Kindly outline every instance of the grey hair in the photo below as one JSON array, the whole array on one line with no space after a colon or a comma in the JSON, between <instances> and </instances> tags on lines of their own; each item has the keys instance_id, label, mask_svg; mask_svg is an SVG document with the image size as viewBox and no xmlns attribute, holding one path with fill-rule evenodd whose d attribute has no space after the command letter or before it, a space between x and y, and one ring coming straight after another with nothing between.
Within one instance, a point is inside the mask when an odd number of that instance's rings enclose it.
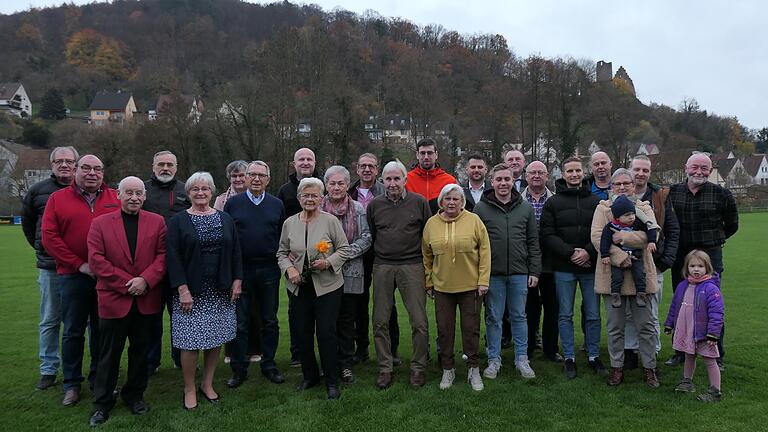
<instances>
[{"instance_id":1,"label":"grey hair","mask_svg":"<svg viewBox=\"0 0 768 432\"><path fill-rule=\"evenodd\" d=\"M191 175L187 180L185 184L185 193L188 195L193 186L197 183L201 182L205 182L211 189L212 194L215 194L215 186L213 178L210 173L202 171L198 171Z\"/></svg>"},{"instance_id":2,"label":"grey hair","mask_svg":"<svg viewBox=\"0 0 768 432\"><path fill-rule=\"evenodd\" d=\"M166 150L162 150L154 154L153 159L153 165L155 164L158 157L161 156L166 155L170 155L174 157L177 161L176 163L178 164L178 160L175 154L170 151Z\"/></svg>"},{"instance_id":3,"label":"grey hair","mask_svg":"<svg viewBox=\"0 0 768 432\"><path fill-rule=\"evenodd\" d=\"M248 164L245 160L236 160L231 162L227 165L225 170L227 175L225 176L230 177L233 172L244 172L247 170Z\"/></svg>"},{"instance_id":4,"label":"grey hair","mask_svg":"<svg viewBox=\"0 0 768 432\"><path fill-rule=\"evenodd\" d=\"M256 161L252 161L246 166L250 167L251 165L255 165L265 167L267 176L271 176L270 171L270 169L267 163L261 160L254 160Z\"/></svg>"},{"instance_id":5,"label":"grey hair","mask_svg":"<svg viewBox=\"0 0 768 432\"><path fill-rule=\"evenodd\" d=\"M442 201L447 194L454 191L459 191L461 198L461 208L464 209L466 204L466 199L462 188L459 184L451 183L453 184L448 184L443 187L438 196L437 202L439 209L443 209L442 205Z\"/></svg>"},{"instance_id":6,"label":"grey hair","mask_svg":"<svg viewBox=\"0 0 768 432\"><path fill-rule=\"evenodd\" d=\"M618 169L614 171L611 177L611 182L613 183L618 177L623 176L627 176L629 177L631 182L634 183L635 179L633 172L625 168L618 168Z\"/></svg>"},{"instance_id":7,"label":"grey hair","mask_svg":"<svg viewBox=\"0 0 768 432\"><path fill-rule=\"evenodd\" d=\"M323 194L325 190L324 184L320 179L313 177L308 177L302 179L299 183L297 190L297 195L300 195L303 191L305 189L309 187L315 187L319 188L321 194Z\"/></svg>"},{"instance_id":8,"label":"grey hair","mask_svg":"<svg viewBox=\"0 0 768 432\"><path fill-rule=\"evenodd\" d=\"M49 158L51 164L55 160L55 156L59 151L66 150L71 151L74 155L75 162L79 160L80 156L77 150L72 146L60 146L55 148L54 148L50 154Z\"/></svg>"},{"instance_id":9,"label":"grey hair","mask_svg":"<svg viewBox=\"0 0 768 432\"><path fill-rule=\"evenodd\" d=\"M638 154L632 158L632 161L637 160L642 160L647 161L650 163L651 161L649 157L647 155L643 154Z\"/></svg>"},{"instance_id":10,"label":"grey hair","mask_svg":"<svg viewBox=\"0 0 768 432\"><path fill-rule=\"evenodd\" d=\"M134 180L138 181L142 186L142 190L146 190L145 187L143 180L137 177L133 176L129 176L124 178L119 182L118 187L118 193L121 194L124 190L125 183L129 181Z\"/></svg>"},{"instance_id":11,"label":"grey hair","mask_svg":"<svg viewBox=\"0 0 768 432\"><path fill-rule=\"evenodd\" d=\"M335 165L328 168L325 173L323 179L324 183L327 183L332 175L341 174L343 175L348 185L351 181L350 172L344 167L339 165Z\"/></svg>"},{"instance_id":12,"label":"grey hair","mask_svg":"<svg viewBox=\"0 0 768 432\"><path fill-rule=\"evenodd\" d=\"M405 166L399 159L396 159L389 162L384 166L382 170L382 174L390 170L399 169L402 173L404 178L408 177L407 176L407 170Z\"/></svg>"}]
</instances>

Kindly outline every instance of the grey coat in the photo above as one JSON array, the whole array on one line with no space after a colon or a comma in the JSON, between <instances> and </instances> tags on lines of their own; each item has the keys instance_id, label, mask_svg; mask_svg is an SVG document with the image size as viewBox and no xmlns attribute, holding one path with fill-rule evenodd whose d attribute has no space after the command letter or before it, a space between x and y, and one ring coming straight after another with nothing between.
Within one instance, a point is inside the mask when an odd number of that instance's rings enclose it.
<instances>
[{"instance_id":1,"label":"grey coat","mask_svg":"<svg viewBox=\"0 0 768 432\"><path fill-rule=\"evenodd\" d=\"M342 268L342 272L344 279L344 294L362 294L364 291L363 283L364 279L363 254L371 247L372 241L370 232L366 217L365 209L359 202L353 201L355 208L357 223L357 235L349 244L349 246L342 255L347 259ZM344 227L346 215L339 220Z\"/></svg>"}]
</instances>

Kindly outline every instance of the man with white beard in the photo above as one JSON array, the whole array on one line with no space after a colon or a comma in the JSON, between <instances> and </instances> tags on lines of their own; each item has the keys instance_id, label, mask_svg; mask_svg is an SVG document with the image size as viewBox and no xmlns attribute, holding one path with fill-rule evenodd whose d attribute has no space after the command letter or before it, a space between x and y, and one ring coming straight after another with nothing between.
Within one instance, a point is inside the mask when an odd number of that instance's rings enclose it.
<instances>
[{"instance_id":1,"label":"man with white beard","mask_svg":"<svg viewBox=\"0 0 768 432\"><path fill-rule=\"evenodd\" d=\"M162 216L167 224L168 220L176 214L189 208L191 204L185 190L185 183L176 179L176 175L178 167L176 156L171 151L164 150L158 152L154 155L152 168L153 174L149 180L145 181L146 197L142 209ZM147 353L148 376L153 375L159 367L161 362L163 325L162 320L162 314L158 314L152 329L152 333ZM164 292L163 299L166 304L170 298L167 286L167 278L163 278L158 288ZM172 348L172 358L175 366L180 367L179 350Z\"/></svg>"}]
</instances>

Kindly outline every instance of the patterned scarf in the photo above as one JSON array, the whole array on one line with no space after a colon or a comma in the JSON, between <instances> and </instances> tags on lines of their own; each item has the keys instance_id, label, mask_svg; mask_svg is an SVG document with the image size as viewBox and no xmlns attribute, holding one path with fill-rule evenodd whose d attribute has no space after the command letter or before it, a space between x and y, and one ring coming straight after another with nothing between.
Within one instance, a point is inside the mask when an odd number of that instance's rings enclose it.
<instances>
[{"instance_id":1,"label":"patterned scarf","mask_svg":"<svg viewBox=\"0 0 768 432\"><path fill-rule=\"evenodd\" d=\"M699 284L709 279L713 276L711 275L706 274L698 277L696 277L692 275L688 275L687 279L690 284Z\"/></svg>"},{"instance_id":2,"label":"patterned scarf","mask_svg":"<svg viewBox=\"0 0 768 432\"><path fill-rule=\"evenodd\" d=\"M351 243L357 234L357 216L354 205L354 202L349 195L346 195L343 202L339 207L335 207L332 203L329 196L324 196L321 207L323 211L330 213L340 219L344 231L349 242Z\"/></svg>"}]
</instances>

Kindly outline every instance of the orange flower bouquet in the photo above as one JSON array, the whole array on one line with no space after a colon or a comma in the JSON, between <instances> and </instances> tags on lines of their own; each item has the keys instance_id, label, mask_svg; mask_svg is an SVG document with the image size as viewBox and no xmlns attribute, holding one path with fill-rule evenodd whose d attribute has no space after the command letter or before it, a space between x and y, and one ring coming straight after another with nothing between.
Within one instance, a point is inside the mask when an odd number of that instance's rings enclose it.
<instances>
[{"instance_id":1,"label":"orange flower bouquet","mask_svg":"<svg viewBox=\"0 0 768 432\"><path fill-rule=\"evenodd\" d=\"M321 259L325 259L327 254L330 252L332 244L327 240L323 240L315 244L314 248L317 252L313 258L311 254L309 256L309 266L302 274L302 280L306 281L309 280L311 272L316 270L312 270L312 265L316 260ZM309 251L306 252L309 254Z\"/></svg>"}]
</instances>

